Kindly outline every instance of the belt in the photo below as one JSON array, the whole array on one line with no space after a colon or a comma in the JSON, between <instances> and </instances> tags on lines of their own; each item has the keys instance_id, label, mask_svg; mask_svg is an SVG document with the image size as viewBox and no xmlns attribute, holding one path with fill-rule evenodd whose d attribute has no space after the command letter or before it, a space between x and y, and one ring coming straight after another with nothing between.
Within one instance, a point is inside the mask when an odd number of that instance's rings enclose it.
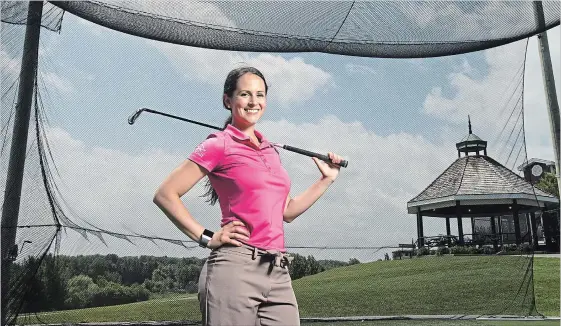
<instances>
[{"instance_id":1,"label":"belt","mask_svg":"<svg viewBox=\"0 0 561 326\"><path fill-rule=\"evenodd\" d=\"M288 254L282 252L277 250L265 250L250 246L249 247L252 251L252 260L255 260L259 256L263 256L274 257L273 262L276 267L288 267L294 258Z\"/></svg>"}]
</instances>

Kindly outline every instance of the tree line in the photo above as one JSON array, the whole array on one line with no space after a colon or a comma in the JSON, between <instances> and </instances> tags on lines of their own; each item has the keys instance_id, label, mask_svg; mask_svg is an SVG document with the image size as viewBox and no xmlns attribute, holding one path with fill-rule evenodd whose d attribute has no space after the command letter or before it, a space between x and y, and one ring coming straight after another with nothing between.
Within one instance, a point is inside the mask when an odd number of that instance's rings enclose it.
<instances>
[{"instance_id":1,"label":"tree line","mask_svg":"<svg viewBox=\"0 0 561 326\"><path fill-rule=\"evenodd\" d=\"M21 263L12 265L12 284L24 277L26 286L22 313L28 313L103 306L145 301L155 294L176 293L197 293L198 279L205 259L193 257L185 258L148 256L120 257L114 254L105 255L55 256L48 254L41 260L31 256ZM317 260L312 256L304 256L297 254L291 254L294 258L288 270L293 280L319 273L332 268L361 263L354 257L347 262L333 260Z\"/></svg>"}]
</instances>

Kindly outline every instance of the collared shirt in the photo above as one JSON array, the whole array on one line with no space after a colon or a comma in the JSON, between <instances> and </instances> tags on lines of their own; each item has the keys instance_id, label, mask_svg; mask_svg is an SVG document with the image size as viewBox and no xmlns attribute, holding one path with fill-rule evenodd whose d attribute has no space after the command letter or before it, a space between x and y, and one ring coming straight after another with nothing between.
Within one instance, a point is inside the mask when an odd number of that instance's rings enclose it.
<instances>
[{"instance_id":1,"label":"collared shirt","mask_svg":"<svg viewBox=\"0 0 561 326\"><path fill-rule=\"evenodd\" d=\"M258 131L254 131L261 144L258 146L251 142L250 138L232 125L228 125L224 131L211 134L207 139L198 145L188 158L206 169L211 184L218 194L222 215L221 226L236 220L244 222L251 234L246 244L266 250L276 250L285 251L283 216L285 206L291 183L288 173L282 166L278 152L270 142Z\"/></svg>"}]
</instances>

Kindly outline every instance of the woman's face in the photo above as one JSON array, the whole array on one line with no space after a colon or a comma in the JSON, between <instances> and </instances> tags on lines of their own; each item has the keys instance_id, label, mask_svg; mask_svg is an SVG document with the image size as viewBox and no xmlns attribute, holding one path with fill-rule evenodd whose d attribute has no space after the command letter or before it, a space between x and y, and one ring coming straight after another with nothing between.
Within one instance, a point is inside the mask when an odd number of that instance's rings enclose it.
<instances>
[{"instance_id":1,"label":"woman's face","mask_svg":"<svg viewBox=\"0 0 561 326\"><path fill-rule=\"evenodd\" d=\"M231 97L228 97L225 93L224 98L226 105L230 107L232 114L232 120L234 125L239 129L244 129L253 126L260 119L264 112L266 107L266 91L264 81L257 75L250 73L246 73L238 79L236 89Z\"/></svg>"}]
</instances>

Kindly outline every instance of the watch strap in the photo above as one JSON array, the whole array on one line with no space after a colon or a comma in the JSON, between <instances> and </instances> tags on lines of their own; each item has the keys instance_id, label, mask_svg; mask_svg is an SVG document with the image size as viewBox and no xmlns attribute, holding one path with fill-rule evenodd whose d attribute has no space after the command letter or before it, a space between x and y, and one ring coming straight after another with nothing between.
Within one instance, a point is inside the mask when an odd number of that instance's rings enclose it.
<instances>
[{"instance_id":1,"label":"watch strap","mask_svg":"<svg viewBox=\"0 0 561 326\"><path fill-rule=\"evenodd\" d=\"M201 235L200 239L199 240L199 246L205 248L209 247L208 246L208 244L212 238L214 234L215 233L207 229L205 229Z\"/></svg>"}]
</instances>

